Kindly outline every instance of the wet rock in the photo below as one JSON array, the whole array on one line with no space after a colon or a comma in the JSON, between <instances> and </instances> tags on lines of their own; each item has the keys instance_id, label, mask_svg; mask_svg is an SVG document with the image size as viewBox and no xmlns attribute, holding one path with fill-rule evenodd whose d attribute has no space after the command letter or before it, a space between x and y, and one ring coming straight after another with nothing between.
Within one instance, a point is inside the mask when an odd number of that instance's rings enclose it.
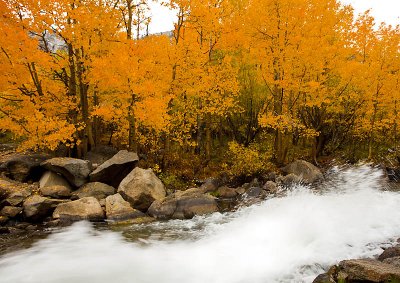
<instances>
[{"instance_id":1,"label":"wet rock","mask_svg":"<svg viewBox=\"0 0 400 283\"><path fill-rule=\"evenodd\" d=\"M56 207L58 205L63 202L61 200L57 200L51 199L37 195L32 195L25 200L23 204L23 209L25 217L33 221L37 221L41 220L52 213Z\"/></svg>"},{"instance_id":2,"label":"wet rock","mask_svg":"<svg viewBox=\"0 0 400 283\"><path fill-rule=\"evenodd\" d=\"M261 197L265 196L265 193L262 188L258 187L250 187L246 192L244 195L246 196L244 197L251 198Z\"/></svg>"},{"instance_id":3,"label":"wet rock","mask_svg":"<svg viewBox=\"0 0 400 283\"><path fill-rule=\"evenodd\" d=\"M96 198L92 197L88 197L65 203L59 204L53 213L53 218L58 219L65 222L82 220L99 221L104 219L104 213L99 202Z\"/></svg>"},{"instance_id":4,"label":"wet rock","mask_svg":"<svg viewBox=\"0 0 400 283\"><path fill-rule=\"evenodd\" d=\"M49 157L48 155L40 154L12 154L9 158L0 165L0 171L3 171L8 178L21 182L26 182L30 180L38 181L38 176L41 176L44 170L40 165L43 161L47 160Z\"/></svg>"},{"instance_id":5,"label":"wet rock","mask_svg":"<svg viewBox=\"0 0 400 283\"><path fill-rule=\"evenodd\" d=\"M292 173L285 176L280 176L277 178L277 182L281 184L281 185L286 187L291 186L294 184L299 184L303 182L303 181L302 177L296 175Z\"/></svg>"},{"instance_id":6,"label":"wet rock","mask_svg":"<svg viewBox=\"0 0 400 283\"><path fill-rule=\"evenodd\" d=\"M41 165L45 168L53 172L61 174L69 183L76 187L79 187L85 184L91 171L91 165L90 161L66 157L57 157L59 158L54 158L44 161Z\"/></svg>"},{"instance_id":7,"label":"wet rock","mask_svg":"<svg viewBox=\"0 0 400 283\"><path fill-rule=\"evenodd\" d=\"M277 193L278 189L278 188L275 182L271 181L268 181L264 184L263 189L264 190L272 194L273 194Z\"/></svg>"},{"instance_id":8,"label":"wet rock","mask_svg":"<svg viewBox=\"0 0 400 283\"><path fill-rule=\"evenodd\" d=\"M322 172L321 172L319 168L308 162L303 160L297 160L293 162L286 166L281 169L282 171L288 174L293 174L301 178L303 183L310 184L314 182L323 178Z\"/></svg>"},{"instance_id":9,"label":"wet rock","mask_svg":"<svg viewBox=\"0 0 400 283\"><path fill-rule=\"evenodd\" d=\"M62 186L67 188L71 190L71 185L60 175L56 173L50 171L46 171L42 176L39 181L39 184L40 188L48 187L53 186Z\"/></svg>"},{"instance_id":10,"label":"wet rock","mask_svg":"<svg viewBox=\"0 0 400 283\"><path fill-rule=\"evenodd\" d=\"M40 188L40 193L44 196L58 199L69 198L71 195L72 190L68 187L57 185L53 185L55 186L48 186Z\"/></svg>"},{"instance_id":11,"label":"wet rock","mask_svg":"<svg viewBox=\"0 0 400 283\"><path fill-rule=\"evenodd\" d=\"M361 282L398 282L400 279L400 269L396 266L381 262L376 260L366 259L360 259L356 260L346 260L339 263L339 271L336 279L340 282L346 282L350 283Z\"/></svg>"},{"instance_id":12,"label":"wet rock","mask_svg":"<svg viewBox=\"0 0 400 283\"><path fill-rule=\"evenodd\" d=\"M174 196L170 196L162 200L156 200L150 207L148 211L149 215L158 219L188 219L192 218L196 215L202 215L217 212L218 208L216 198L209 195L197 194L199 195L191 195L181 196L177 198Z\"/></svg>"},{"instance_id":13,"label":"wet rock","mask_svg":"<svg viewBox=\"0 0 400 283\"><path fill-rule=\"evenodd\" d=\"M221 187L219 187L215 193L215 197L216 196L219 198L224 198L228 199L231 198L235 198L238 194L234 188L230 188L225 186Z\"/></svg>"},{"instance_id":14,"label":"wet rock","mask_svg":"<svg viewBox=\"0 0 400 283\"><path fill-rule=\"evenodd\" d=\"M147 216L145 214L131 207L131 206L128 202L124 200L120 194L113 194L115 195L108 196L105 201L106 203L106 213L107 219L112 220L120 220L133 219Z\"/></svg>"},{"instance_id":15,"label":"wet rock","mask_svg":"<svg viewBox=\"0 0 400 283\"><path fill-rule=\"evenodd\" d=\"M400 256L400 246L396 246L394 247L390 247L386 249L385 250L378 258L378 260L382 261L388 258L396 257Z\"/></svg>"},{"instance_id":16,"label":"wet rock","mask_svg":"<svg viewBox=\"0 0 400 283\"><path fill-rule=\"evenodd\" d=\"M400 268L400 256L397 256L393 257L386 258L382 261L385 263L390 264L394 266L396 266Z\"/></svg>"},{"instance_id":17,"label":"wet rock","mask_svg":"<svg viewBox=\"0 0 400 283\"><path fill-rule=\"evenodd\" d=\"M124 199L128 201L134 207L144 212L146 211L155 200L159 200L163 199L166 195L166 191L164 186L162 182L156 176L151 169L142 169L137 167L123 179L119 186L118 191Z\"/></svg>"},{"instance_id":18,"label":"wet rock","mask_svg":"<svg viewBox=\"0 0 400 283\"><path fill-rule=\"evenodd\" d=\"M92 182L84 185L80 188L72 193L72 199L80 199L86 197L94 197L99 200L106 198L107 196L115 194L116 189L113 187L109 185L103 183L97 182Z\"/></svg>"},{"instance_id":19,"label":"wet rock","mask_svg":"<svg viewBox=\"0 0 400 283\"><path fill-rule=\"evenodd\" d=\"M22 212L22 208L20 207L6 206L1 210L0 214L3 216L6 216L10 218L14 218L15 217Z\"/></svg>"},{"instance_id":20,"label":"wet rock","mask_svg":"<svg viewBox=\"0 0 400 283\"><path fill-rule=\"evenodd\" d=\"M237 193L237 194L241 195L245 193L246 191L247 190L243 187L238 187L240 188L236 188L235 190Z\"/></svg>"},{"instance_id":21,"label":"wet rock","mask_svg":"<svg viewBox=\"0 0 400 283\"><path fill-rule=\"evenodd\" d=\"M129 152L126 150L121 150L111 158L103 163L94 170L90 175L90 182L102 182L117 188L121 182L136 166L139 160L139 158L137 154L133 152Z\"/></svg>"},{"instance_id":22,"label":"wet rock","mask_svg":"<svg viewBox=\"0 0 400 283\"><path fill-rule=\"evenodd\" d=\"M328 274L324 273L319 275L314 279L312 283L335 283L336 281Z\"/></svg>"}]
</instances>

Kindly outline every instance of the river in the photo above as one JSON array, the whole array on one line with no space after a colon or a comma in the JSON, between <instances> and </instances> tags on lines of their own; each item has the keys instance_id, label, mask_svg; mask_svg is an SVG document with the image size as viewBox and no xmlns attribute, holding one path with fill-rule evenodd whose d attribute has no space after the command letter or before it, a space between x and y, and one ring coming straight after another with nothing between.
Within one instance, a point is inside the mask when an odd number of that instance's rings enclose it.
<instances>
[{"instance_id":1,"label":"river","mask_svg":"<svg viewBox=\"0 0 400 283\"><path fill-rule=\"evenodd\" d=\"M83 222L56 231L44 239L39 240L28 248L3 255L0 259L0 282L9 283L35 282L40 283L54 282L83 283L93 282L100 283L152 283L156 282L232 283L310 282L327 267L344 259L369 257L382 253L382 247L393 244L400 235L400 193L386 190L382 170L365 166L344 169L332 168L330 176L317 190L298 185L283 192L282 196L269 199L260 204L242 208L234 212L221 214L217 213L204 217L197 217L191 220L178 220L139 225L108 228Z\"/></svg>"}]
</instances>

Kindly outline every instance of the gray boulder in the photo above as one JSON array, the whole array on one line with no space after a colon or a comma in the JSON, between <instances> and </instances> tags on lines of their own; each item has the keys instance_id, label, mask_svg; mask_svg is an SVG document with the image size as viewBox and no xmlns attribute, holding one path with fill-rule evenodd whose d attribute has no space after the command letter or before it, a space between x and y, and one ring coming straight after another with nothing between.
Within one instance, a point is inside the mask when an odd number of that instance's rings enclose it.
<instances>
[{"instance_id":1,"label":"gray boulder","mask_svg":"<svg viewBox=\"0 0 400 283\"><path fill-rule=\"evenodd\" d=\"M71 190L71 185L60 175L56 173L50 171L46 171L42 176L39 181L39 185L41 189L42 188L50 186L61 186L66 187Z\"/></svg>"},{"instance_id":2,"label":"gray boulder","mask_svg":"<svg viewBox=\"0 0 400 283\"><path fill-rule=\"evenodd\" d=\"M199 193L195 194L192 192L185 194L183 193L179 195L174 194L163 199L154 201L148 210L148 214L153 217L159 219L188 219L192 218L196 215L202 215L217 212L218 208L216 198L210 195L206 195Z\"/></svg>"},{"instance_id":3,"label":"gray boulder","mask_svg":"<svg viewBox=\"0 0 400 283\"><path fill-rule=\"evenodd\" d=\"M87 153L86 158L87 160L91 161L92 165L97 167L101 164L102 164L111 158L116 154L118 153L118 150L112 147L100 145L93 148Z\"/></svg>"},{"instance_id":4,"label":"gray boulder","mask_svg":"<svg viewBox=\"0 0 400 283\"><path fill-rule=\"evenodd\" d=\"M49 158L47 155L41 154L13 154L3 162L0 166L0 171L3 171L8 178L21 182L26 182L30 180L37 181L43 172L44 171L40 164Z\"/></svg>"},{"instance_id":5,"label":"gray boulder","mask_svg":"<svg viewBox=\"0 0 400 283\"><path fill-rule=\"evenodd\" d=\"M271 181L268 181L264 184L263 189L264 190L272 194L273 194L277 193L278 189L278 188L275 182Z\"/></svg>"},{"instance_id":6,"label":"gray boulder","mask_svg":"<svg viewBox=\"0 0 400 283\"><path fill-rule=\"evenodd\" d=\"M291 186L294 184L299 184L304 182L303 178L295 174L291 173L285 176L280 176L276 179L278 183L282 185L288 187L286 186Z\"/></svg>"},{"instance_id":7,"label":"gray boulder","mask_svg":"<svg viewBox=\"0 0 400 283\"><path fill-rule=\"evenodd\" d=\"M143 217L147 216L145 214L131 207L131 206L128 202L123 199L121 195L119 193L109 196L105 199L106 215L107 219L112 220L122 220L133 219Z\"/></svg>"},{"instance_id":8,"label":"gray boulder","mask_svg":"<svg viewBox=\"0 0 400 283\"><path fill-rule=\"evenodd\" d=\"M96 221L100 221L104 219L104 212L99 202L96 198L92 197L88 197L65 203L59 204L56 208L53 213L53 218L58 219L66 222L84 220Z\"/></svg>"},{"instance_id":9,"label":"gray boulder","mask_svg":"<svg viewBox=\"0 0 400 283\"><path fill-rule=\"evenodd\" d=\"M90 175L90 182L102 182L117 188L121 182L136 166L139 160L137 153L129 152L126 150L121 150L111 158L103 163L94 170Z\"/></svg>"},{"instance_id":10,"label":"gray boulder","mask_svg":"<svg viewBox=\"0 0 400 283\"><path fill-rule=\"evenodd\" d=\"M34 221L37 221L42 219L46 217L47 216L51 215L56 206L62 202L61 200L55 200L44 197L37 195L32 195L25 200L23 204L24 213L25 217Z\"/></svg>"},{"instance_id":11,"label":"gray boulder","mask_svg":"<svg viewBox=\"0 0 400 283\"><path fill-rule=\"evenodd\" d=\"M395 247L390 247L384 250L384 251L378 258L378 260L382 261L386 259L400 256L400 246L393 246Z\"/></svg>"},{"instance_id":12,"label":"gray boulder","mask_svg":"<svg viewBox=\"0 0 400 283\"><path fill-rule=\"evenodd\" d=\"M72 192L70 188L65 186L55 185L53 186L48 186L40 188L40 192L42 196L49 197L59 199L67 198L71 197L71 192Z\"/></svg>"},{"instance_id":13,"label":"gray boulder","mask_svg":"<svg viewBox=\"0 0 400 283\"><path fill-rule=\"evenodd\" d=\"M166 191L164 186L162 182L156 176L151 169L142 169L137 167L123 179L118 188L118 193L134 207L144 212L146 211L155 200L159 200L163 199L166 195Z\"/></svg>"},{"instance_id":14,"label":"gray boulder","mask_svg":"<svg viewBox=\"0 0 400 283\"><path fill-rule=\"evenodd\" d=\"M88 181L88 177L92 169L90 161L66 157L57 157L59 158L54 158L44 161L41 165L45 168L53 172L61 174L69 183L76 187L79 187L83 185Z\"/></svg>"},{"instance_id":15,"label":"gray boulder","mask_svg":"<svg viewBox=\"0 0 400 283\"><path fill-rule=\"evenodd\" d=\"M94 197L98 200L100 200L106 198L107 196L115 194L116 189L113 187L103 183L97 182L92 182L84 185L80 188L72 193L72 199L80 199L86 197Z\"/></svg>"},{"instance_id":16,"label":"gray boulder","mask_svg":"<svg viewBox=\"0 0 400 283\"><path fill-rule=\"evenodd\" d=\"M284 172L288 174L293 174L300 177L301 178L303 183L310 184L314 182L323 178L323 175L319 168L308 162L303 160L297 160L282 168L280 169Z\"/></svg>"},{"instance_id":17,"label":"gray boulder","mask_svg":"<svg viewBox=\"0 0 400 283\"><path fill-rule=\"evenodd\" d=\"M238 194L234 188L230 188L226 186L222 186L224 187L220 187L216 190L215 195L216 196L220 198L225 199L235 198Z\"/></svg>"}]
</instances>

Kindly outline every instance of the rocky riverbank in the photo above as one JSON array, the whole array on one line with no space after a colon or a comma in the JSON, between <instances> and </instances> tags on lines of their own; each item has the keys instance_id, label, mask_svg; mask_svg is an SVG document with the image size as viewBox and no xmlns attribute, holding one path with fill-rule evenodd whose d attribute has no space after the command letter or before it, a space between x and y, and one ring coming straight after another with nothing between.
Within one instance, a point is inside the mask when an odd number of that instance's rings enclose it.
<instances>
[{"instance_id":1,"label":"rocky riverbank","mask_svg":"<svg viewBox=\"0 0 400 283\"><path fill-rule=\"evenodd\" d=\"M55 226L81 220L102 221L109 223L141 223L150 221L174 219L188 219L195 216L224 211L243 205L253 204L276 194L279 187L298 182L310 184L323 178L321 170L306 161L298 160L281 169L284 175L269 174L263 182L256 179L235 188L229 187L219 179L207 179L198 187L168 194L166 187L151 169L145 169L137 167L139 159L136 153L122 150L106 157L91 155L88 160L60 157L53 158L42 154L20 154L14 153L3 155L0 165L0 219L0 233L14 233L22 229L34 229L36 225Z\"/></svg>"}]
</instances>

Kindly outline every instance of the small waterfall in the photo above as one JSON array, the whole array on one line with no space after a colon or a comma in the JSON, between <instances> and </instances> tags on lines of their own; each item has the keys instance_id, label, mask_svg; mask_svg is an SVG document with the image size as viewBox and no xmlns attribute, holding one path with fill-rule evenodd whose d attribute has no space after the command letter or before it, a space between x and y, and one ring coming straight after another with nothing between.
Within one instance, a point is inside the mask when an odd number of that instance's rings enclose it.
<instances>
[{"instance_id":1,"label":"small waterfall","mask_svg":"<svg viewBox=\"0 0 400 283\"><path fill-rule=\"evenodd\" d=\"M310 282L328 266L344 259L374 256L382 252L381 245L388 245L400 236L400 193L383 190L383 174L380 170L364 166L344 170L334 169L327 180L318 191L302 186L294 186L284 196L270 199L258 205L241 209L235 213L215 214L190 220L162 222L132 227L131 234L148 228L158 232L146 239L137 239L132 242L126 240L121 233L94 229L90 223L84 222L77 223L36 243L32 248L3 256L0 260L0 282L8 283L15 282L60 283L64 282L129 283L187 282L196 283L237 283ZM169 238L162 233L176 235Z\"/></svg>"}]
</instances>

